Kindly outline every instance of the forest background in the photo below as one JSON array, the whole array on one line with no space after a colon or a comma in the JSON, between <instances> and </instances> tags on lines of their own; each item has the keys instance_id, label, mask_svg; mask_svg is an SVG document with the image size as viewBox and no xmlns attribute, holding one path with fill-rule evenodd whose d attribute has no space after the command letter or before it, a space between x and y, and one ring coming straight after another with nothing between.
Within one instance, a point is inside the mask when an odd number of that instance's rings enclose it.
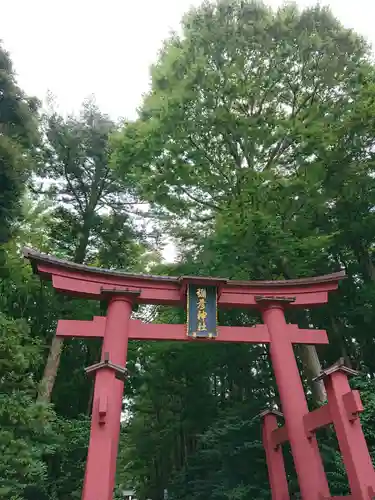
<instances>
[{"instance_id":1,"label":"forest background","mask_svg":"<svg viewBox=\"0 0 375 500\"><path fill-rule=\"evenodd\" d=\"M57 318L88 319L101 312L100 304L57 297L47 283L41 283L21 256L24 245L76 262L127 271L178 275L206 275L240 279L289 279L345 270L348 276L326 306L288 318L300 325L326 329L331 343L317 351L309 346L295 349L311 409L325 400L323 388L310 382L320 369L341 357L362 373L352 383L361 389L366 408L362 421L371 453L375 456L375 349L373 336L375 288L375 163L374 159L375 71L371 49L361 36L344 28L331 12L319 6L301 11L291 4L274 12L259 2L224 0L193 9L182 19L182 33L169 36L151 70L151 85L134 121L114 123L90 100L83 103L80 116L60 116L51 104L47 111L18 87L9 54L0 48L0 498L6 500L68 500L80 497L88 438L93 386L82 369L98 360L100 349L98 342L75 339L63 342L54 338ZM279 401L266 346L134 342L130 345L124 419L118 460L117 499L123 487L135 487L140 499L162 500L166 489L171 500L249 500L270 498L264 452L261 445L259 411ZM328 429L318 435L333 494L347 494L347 482L333 433ZM136 313L145 321L184 323L184 310L155 307L141 309ZM221 324L250 325L260 321L252 312L235 310L220 315ZM177 251L176 263L165 263L161 256L164 237L173 238ZM298 491L289 452L285 448L291 491Z\"/></svg>"}]
</instances>

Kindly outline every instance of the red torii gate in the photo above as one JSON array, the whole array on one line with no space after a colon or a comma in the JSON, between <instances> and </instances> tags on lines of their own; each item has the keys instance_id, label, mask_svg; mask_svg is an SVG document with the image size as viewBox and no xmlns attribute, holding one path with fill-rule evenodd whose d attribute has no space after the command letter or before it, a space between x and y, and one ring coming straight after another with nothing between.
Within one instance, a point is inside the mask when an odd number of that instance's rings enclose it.
<instances>
[{"instance_id":1,"label":"red torii gate","mask_svg":"<svg viewBox=\"0 0 375 500\"><path fill-rule=\"evenodd\" d=\"M94 317L92 321L58 320L57 335L65 337L103 337L101 361L85 370L95 374L95 382L90 437L82 500L112 500L114 487L128 343L128 339L147 340L179 340L188 341L265 343L270 345L270 355L280 396L285 425L279 429L274 410L263 412L263 434L273 500L285 500L290 499L280 444L286 441L290 442L302 498L306 500L332 499L314 431L320 427L334 422L354 500L369 500L375 492L375 475L357 415L362 409L358 393L345 384L346 370L340 365L323 373L329 400L327 407L309 412L292 344L328 344L328 339L325 330L299 329L297 325L286 324L284 312L285 308L307 308L328 302L328 292L337 289L339 281L346 275L342 272L320 277L283 281L238 281L213 278L156 276L124 273L96 268L64 261L26 248L23 253L30 261L34 269L42 278L51 280L56 291L73 296L106 301L108 305L106 317ZM131 318L133 304L159 304L181 306L192 300L191 290L195 290L199 301L188 307L188 321L195 323L193 331L184 325L146 324ZM261 312L264 324L248 327L216 326L216 306L221 307L256 308Z\"/></svg>"}]
</instances>

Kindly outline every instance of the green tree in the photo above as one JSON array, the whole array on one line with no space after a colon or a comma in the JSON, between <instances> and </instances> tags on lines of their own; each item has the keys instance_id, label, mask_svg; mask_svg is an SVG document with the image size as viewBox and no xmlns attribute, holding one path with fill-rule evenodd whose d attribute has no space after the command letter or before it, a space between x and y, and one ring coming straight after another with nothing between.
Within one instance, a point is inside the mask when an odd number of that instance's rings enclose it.
<instances>
[{"instance_id":1,"label":"green tree","mask_svg":"<svg viewBox=\"0 0 375 500\"><path fill-rule=\"evenodd\" d=\"M50 235L56 246L65 257L78 263L89 262L95 259L104 239L106 247L113 242L113 230L124 231L124 238L134 239L134 233L128 214L135 202L132 192L120 185L109 164L110 148L108 142L109 137L118 127L108 116L103 115L92 100L84 102L79 116L62 117L53 110L43 118L43 126L45 137L45 144L41 154L41 163L39 174L48 181L45 189L42 182L41 192L54 203L55 211L55 223L51 229ZM130 261L122 263L125 267L132 265ZM129 254L128 259L133 257Z\"/></svg>"},{"instance_id":2,"label":"green tree","mask_svg":"<svg viewBox=\"0 0 375 500\"><path fill-rule=\"evenodd\" d=\"M23 294L12 286L11 269L9 265L9 248L14 244L9 241L17 225L16 222L21 214L22 196L25 185L32 173L32 155L38 142L37 102L27 97L17 85L9 55L0 47L0 227L1 263L0 286L0 450L0 497L4 499L27 500L34 490L37 498L42 498L45 491L47 471L43 456L50 449L53 442L52 424L53 414L49 407L35 403L36 387L35 383L41 352L40 342L31 336L26 320L34 321L27 314L23 315L25 302L20 298ZM18 283L23 283L23 273L17 273Z\"/></svg>"},{"instance_id":3,"label":"green tree","mask_svg":"<svg viewBox=\"0 0 375 500\"><path fill-rule=\"evenodd\" d=\"M301 194L304 174L313 176L311 165L323 122L329 125L350 99L357 95L361 84L360 71L368 59L368 48L360 37L343 28L327 9L316 7L299 12L295 6L284 7L275 13L258 2L221 1L217 3L207 3L189 13L183 20L183 34L174 36L167 40L159 59L152 69L152 90L145 98L138 121L128 124L117 138L114 158L120 171L132 171L134 182L145 197L175 213L191 215L191 210L217 213L235 201L240 218L258 200L252 200L259 185L273 180L282 182L288 174L300 179ZM290 215L299 205L298 200L294 200L294 207L290 207Z\"/></svg>"},{"instance_id":4,"label":"green tree","mask_svg":"<svg viewBox=\"0 0 375 500\"><path fill-rule=\"evenodd\" d=\"M48 233L50 240L50 250L56 254L78 263L86 262L108 267L118 267L128 269L134 267L138 259L146 251L145 244L136 241L137 233L128 214L135 202L132 192L120 186L109 164L110 149L108 142L110 134L116 130L116 125L106 116L102 114L93 101L89 100L82 105L81 115L64 118L52 111L43 118L45 143L40 155L40 165L39 174L42 178L42 184L34 190L52 203L52 211ZM60 362L60 358L64 344L62 339L53 337L50 352L41 384L39 397L46 402L50 400ZM94 351L98 355L96 344Z\"/></svg>"},{"instance_id":5,"label":"green tree","mask_svg":"<svg viewBox=\"0 0 375 500\"><path fill-rule=\"evenodd\" d=\"M276 279L318 275L346 268L349 278L326 307L289 316L301 326L327 328L331 344L318 352L325 365L343 355L373 375L372 347L373 257L373 127L374 75L369 58L369 48L360 36L344 28L327 9L316 7L301 11L291 5L274 12L258 2L228 0L205 4L184 16L181 34L169 38L152 70L152 88L141 106L139 119L127 125L115 137L113 158L118 171L152 206L152 212L166 232L178 241L181 264L169 272L177 274L213 275L241 279ZM214 492L217 498L261 498L265 488L261 462L254 468L251 486L227 467L222 452L236 446L230 431L230 412L239 397L248 411L246 419L237 408L234 419L247 430L260 401L278 402L265 351L254 348L231 346L208 361L202 356L196 380L212 380L219 370L219 392L206 388L208 401L214 392L219 409L205 428L192 428L188 438L196 443L183 463L173 458L178 435L173 433L169 413L185 424L187 417L166 398L177 391L169 389L165 395L157 378L165 371L165 378L182 390L186 379L172 368L165 370L162 360L171 356L176 347L164 346L165 352L151 348L141 366L140 375L150 379L146 389L135 398L136 413L128 428L128 471L136 479L142 498L151 494L161 499L161 485L169 481L176 498L206 498ZM329 439L328 463L337 483L333 491L346 493L333 441ZM321 369L314 348L299 349L309 380ZM235 311L219 319L226 324L249 324L260 319ZM239 357L245 366L254 368L250 378L239 377ZM151 403L156 388L159 400L165 401L156 425L157 402ZM315 401L326 399L321 387L313 386ZM187 364L196 360L186 347L182 349ZM225 429L216 440L204 440L218 429ZM186 403L197 409L193 398ZM225 409L220 407L224 400L229 403ZM256 449L256 436L250 441ZM205 489L204 478L212 491Z\"/></svg>"},{"instance_id":6,"label":"green tree","mask_svg":"<svg viewBox=\"0 0 375 500\"><path fill-rule=\"evenodd\" d=\"M1 356L0 369L0 449L1 453L0 468L0 499L24 500L27 491L34 488L41 496L46 486L47 470L44 458L45 454L53 450L53 432L52 423L53 415L50 409L44 405L35 402L36 388L35 372L38 368L38 363L40 355L40 346L37 342L33 342L27 327L24 321L7 319L4 315L0 313L0 352Z\"/></svg>"},{"instance_id":7,"label":"green tree","mask_svg":"<svg viewBox=\"0 0 375 500\"><path fill-rule=\"evenodd\" d=\"M346 116L360 93L369 70L369 49L361 38L343 27L326 8L314 7L300 12L293 4L274 12L258 2L221 1L217 3L206 3L190 12L183 20L183 33L167 40L159 59L152 69L152 90L145 98L138 121L128 124L115 140L114 160L120 172L126 172L126 179L133 178L134 185L143 197L153 203L154 211L162 218L166 218L170 231L183 239L184 248L190 243L196 250L197 235L214 231L223 233L217 240L226 241L230 253L236 252L236 261L232 260L233 275L256 279L287 278L329 272L340 267L340 262L331 253L332 226L324 231L316 226L317 218L331 200L332 195L321 188L329 168L324 161L337 140L336 117ZM321 368L314 348L301 347L310 378L315 377ZM317 400L325 400L323 385L313 385Z\"/></svg>"},{"instance_id":8,"label":"green tree","mask_svg":"<svg viewBox=\"0 0 375 500\"><path fill-rule=\"evenodd\" d=\"M0 44L0 183L1 187L0 204L0 244L5 243L10 238L12 222L19 214L21 197L25 184L31 173L31 165L30 152L36 144L38 139L37 120L37 101L27 97L17 85L10 57Z\"/></svg>"}]
</instances>

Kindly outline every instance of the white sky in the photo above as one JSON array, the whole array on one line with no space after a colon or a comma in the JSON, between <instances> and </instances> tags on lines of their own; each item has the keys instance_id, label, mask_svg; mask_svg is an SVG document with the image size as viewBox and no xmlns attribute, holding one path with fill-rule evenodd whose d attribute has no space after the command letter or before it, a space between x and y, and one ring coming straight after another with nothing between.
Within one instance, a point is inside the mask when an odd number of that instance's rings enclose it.
<instances>
[{"instance_id":1,"label":"white sky","mask_svg":"<svg viewBox=\"0 0 375 500\"><path fill-rule=\"evenodd\" d=\"M178 29L180 19L191 5L199 5L201 0L64 0L0 0L0 36L6 49L11 53L20 86L29 94L43 99L49 89L55 96L60 109L63 113L77 110L85 97L94 94L99 107L115 119L119 117L134 118L136 108L140 103L142 93L147 92L149 79L149 66L155 59L162 40L167 37L171 29ZM335 14L345 25L354 29L365 36L375 45L374 21L375 17L375 0L323 0L321 4L329 4ZM299 0L298 5L305 6L317 3L309 0ZM277 0L268 0L268 5L277 6L284 2Z\"/></svg>"}]
</instances>

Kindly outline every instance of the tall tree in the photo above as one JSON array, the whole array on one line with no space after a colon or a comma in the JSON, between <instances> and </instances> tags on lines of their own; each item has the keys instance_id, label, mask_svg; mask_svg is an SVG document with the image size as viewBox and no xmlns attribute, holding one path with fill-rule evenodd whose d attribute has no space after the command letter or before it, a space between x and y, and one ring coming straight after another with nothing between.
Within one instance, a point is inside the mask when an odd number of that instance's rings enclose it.
<instances>
[{"instance_id":1,"label":"tall tree","mask_svg":"<svg viewBox=\"0 0 375 500\"><path fill-rule=\"evenodd\" d=\"M10 238L11 225L15 217L19 215L21 196L26 182L31 173L31 158L29 153L37 143L38 139L37 118L37 108L38 104L36 100L28 97L24 93L17 85L10 57L0 44L0 183L1 187L0 202L0 245Z\"/></svg>"},{"instance_id":2,"label":"tall tree","mask_svg":"<svg viewBox=\"0 0 375 500\"><path fill-rule=\"evenodd\" d=\"M36 374L41 353L41 346L38 339L32 338L27 321L34 322L26 312L25 304L29 299L27 286L23 287L25 280L18 264L17 270L10 263L20 259L16 252L10 252L8 248L15 246L10 241L15 231L21 212L24 188L32 173L34 165L32 159L39 138L37 110L38 104L36 100L29 98L17 85L10 57L0 44L0 249L0 408L0 449L1 453L0 468L0 498L5 499L23 500L34 490L41 499L45 490L46 466L42 456L53 442L51 427L53 416L49 408L35 403ZM15 290L13 273L17 275L18 283L24 291Z\"/></svg>"},{"instance_id":3,"label":"tall tree","mask_svg":"<svg viewBox=\"0 0 375 500\"><path fill-rule=\"evenodd\" d=\"M78 263L92 260L97 255L98 239L105 238L105 232L111 224L119 225L128 234L129 240L133 236L129 219L127 214L136 201L130 190L120 185L109 164L110 150L109 137L116 129L116 125L108 116L103 115L92 100L84 102L79 116L69 116L65 119L54 111L44 117L45 146L42 152L40 175L47 180L47 188L42 187L42 192L54 202L56 222L50 233L59 247L65 249L64 256Z\"/></svg>"},{"instance_id":4,"label":"tall tree","mask_svg":"<svg viewBox=\"0 0 375 500\"><path fill-rule=\"evenodd\" d=\"M302 311L288 318L304 327L327 328L331 344L318 353L326 365L344 354L373 377L375 372L371 355L374 343L370 322L375 320L371 305L373 301L374 198L373 141L374 70L369 61L369 48L360 36L344 28L327 9L316 7L302 11L291 5L274 12L257 2L227 0L209 3L191 11L182 22L182 34L170 37L152 71L152 89L144 100L138 121L128 123L114 139L114 159L118 170L152 206L153 214L158 217L167 233L177 237L182 265L170 273L218 275L241 279L277 279L328 273L345 267L349 277L327 306L315 311ZM233 471L223 455L239 447L230 417L231 411L249 434L252 424L241 415L240 406L244 406L250 416L260 401L277 401L264 352L227 350L208 362L201 353L189 354L167 345L163 351L151 347L144 359L140 357L140 378L144 383L135 400L136 413L127 430L127 472L136 479L141 494L162 498L162 486L170 479L172 498L242 498L263 498L264 486L260 462L253 468L254 490L242 479L240 467ZM206 401L229 402L211 415L212 422L197 432L193 425L183 438L195 444L181 463L178 450L179 436L171 422L175 420L182 426L192 424L178 405L188 379L164 361L183 359L193 363L202 355L201 367L195 372L198 380L219 382L206 387ZM330 468L338 495L346 493L332 437L328 435ZM305 348L301 353L309 380L321 370L315 349ZM249 324L255 319L234 310L230 318L220 318L231 324ZM250 379L237 376L240 354L246 367L255 367ZM326 399L321 387L313 386L315 402ZM160 379L165 374L165 383L175 383L164 395ZM203 410L192 400L187 402L200 416ZM247 446L256 451L256 436ZM225 440L231 435L228 449Z\"/></svg>"},{"instance_id":5,"label":"tall tree","mask_svg":"<svg viewBox=\"0 0 375 500\"><path fill-rule=\"evenodd\" d=\"M254 194L259 185L273 178L281 182L286 176L294 174L301 179L313 160L312 155L323 123L328 125L347 104L348 99L356 96L361 84L359 69L367 62L368 48L360 37L343 28L327 9L316 7L299 12L295 6L288 6L275 13L258 2L221 1L217 3L207 3L189 13L183 20L183 34L169 39L152 71L152 90L146 97L140 112L140 119L124 128L116 143L115 159L120 170L132 170L134 182L145 197L176 213L189 214L192 209L217 213L235 201L239 218L251 207ZM290 213L300 206L296 199Z\"/></svg>"},{"instance_id":6,"label":"tall tree","mask_svg":"<svg viewBox=\"0 0 375 500\"><path fill-rule=\"evenodd\" d=\"M134 267L138 257L145 251L145 246L134 241L137 236L128 213L135 201L131 191L120 185L109 164L110 149L109 138L116 126L109 118L101 113L93 101L88 101L83 104L81 113L78 117L70 116L65 119L54 111L43 117L45 145L41 151L39 175L43 178L36 191L48 198L53 206L49 236L51 240L50 248L54 253L77 263L84 262L126 268ZM39 396L41 400L50 401L64 343L61 338L53 337L50 351L41 385Z\"/></svg>"},{"instance_id":7,"label":"tall tree","mask_svg":"<svg viewBox=\"0 0 375 500\"><path fill-rule=\"evenodd\" d=\"M326 130L358 95L368 63L368 48L363 40L342 26L326 8L316 7L300 12L293 4L274 12L258 2L225 1L207 3L191 12L183 19L183 36L175 35L169 39L152 71L152 90L145 100L138 120L126 127L116 142L115 160L120 171L132 169L134 182L143 196L154 203L155 210L160 214L178 214L180 218L169 218L168 224L178 225L178 234L191 232L191 223L198 222L204 230L226 226L232 221L239 228L236 232L242 248L258 256L255 261L245 257L250 267L241 262L241 273L255 279L304 275L308 269L300 263L309 260L308 273L329 272L338 268L338 262L330 258L326 234L312 234L318 208L327 203L326 193L319 190L326 169L317 153L319 140L327 149L333 145ZM318 374L320 367L314 348L302 347L310 378ZM318 400L325 400L323 385L313 387Z\"/></svg>"}]
</instances>

